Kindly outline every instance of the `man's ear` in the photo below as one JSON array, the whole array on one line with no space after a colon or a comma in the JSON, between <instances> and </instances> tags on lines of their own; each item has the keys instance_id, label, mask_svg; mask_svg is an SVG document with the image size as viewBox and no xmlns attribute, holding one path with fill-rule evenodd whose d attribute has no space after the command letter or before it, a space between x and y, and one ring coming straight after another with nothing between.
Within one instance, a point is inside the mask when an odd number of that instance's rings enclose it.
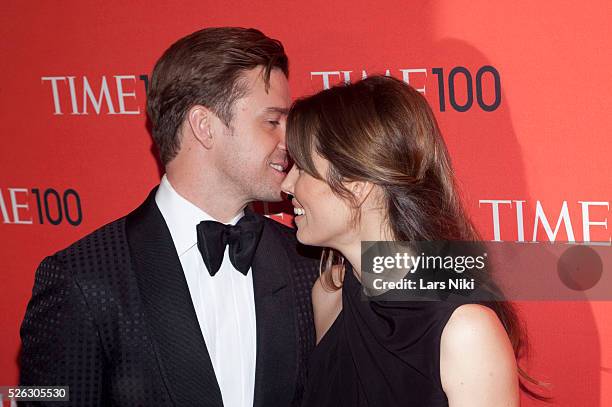
<instances>
[{"instance_id":1,"label":"man's ear","mask_svg":"<svg viewBox=\"0 0 612 407\"><path fill-rule=\"evenodd\" d=\"M186 120L187 118L187 124L196 139L204 148L208 149L212 148L214 141L214 135L212 123L214 115L209 109L201 105L195 105L188 110Z\"/></svg>"},{"instance_id":2,"label":"man's ear","mask_svg":"<svg viewBox=\"0 0 612 407\"><path fill-rule=\"evenodd\" d=\"M348 184L349 189L355 198L355 201L358 207L361 207L373 190L374 184L370 182L366 181L353 181Z\"/></svg>"}]
</instances>

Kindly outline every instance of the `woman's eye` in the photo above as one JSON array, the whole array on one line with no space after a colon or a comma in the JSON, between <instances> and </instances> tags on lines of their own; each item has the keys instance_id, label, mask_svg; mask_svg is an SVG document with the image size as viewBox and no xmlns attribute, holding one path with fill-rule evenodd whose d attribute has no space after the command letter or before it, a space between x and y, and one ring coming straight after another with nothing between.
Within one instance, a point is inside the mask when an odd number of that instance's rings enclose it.
<instances>
[{"instance_id":1,"label":"woman's eye","mask_svg":"<svg viewBox=\"0 0 612 407\"><path fill-rule=\"evenodd\" d=\"M271 120L273 121L269 121L267 122L273 125L273 126L277 126L280 125L280 122L276 120Z\"/></svg>"}]
</instances>

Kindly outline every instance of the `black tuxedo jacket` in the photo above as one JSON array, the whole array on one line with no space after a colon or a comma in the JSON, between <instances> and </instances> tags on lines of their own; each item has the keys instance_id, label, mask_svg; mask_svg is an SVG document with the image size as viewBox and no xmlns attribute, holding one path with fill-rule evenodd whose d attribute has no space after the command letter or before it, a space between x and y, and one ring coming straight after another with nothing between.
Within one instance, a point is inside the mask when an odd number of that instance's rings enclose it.
<instances>
[{"instance_id":1,"label":"black tuxedo jacket","mask_svg":"<svg viewBox=\"0 0 612 407\"><path fill-rule=\"evenodd\" d=\"M169 231L154 199L155 188L143 204L132 213L105 226L43 261L37 269L33 291L21 328L22 345L20 385L61 385L70 387L70 403L49 402L50 406L186 406L219 407L223 405L220 391L199 325L181 265ZM266 217L263 232L252 266L257 336L254 407L299 406L304 385L307 359L315 341L310 290L318 273L318 260L300 255L293 230Z\"/></svg>"}]
</instances>

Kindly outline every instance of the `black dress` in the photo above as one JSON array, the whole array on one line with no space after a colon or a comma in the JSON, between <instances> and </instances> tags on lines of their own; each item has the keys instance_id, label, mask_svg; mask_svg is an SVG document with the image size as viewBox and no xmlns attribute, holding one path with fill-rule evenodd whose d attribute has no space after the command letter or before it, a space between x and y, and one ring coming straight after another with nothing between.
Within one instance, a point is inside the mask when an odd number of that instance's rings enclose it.
<instances>
[{"instance_id":1,"label":"black dress","mask_svg":"<svg viewBox=\"0 0 612 407\"><path fill-rule=\"evenodd\" d=\"M448 406L447 398L442 388L439 369L440 357L440 342L442 331L453 311L463 303L440 301L364 301L361 296L362 286L353 273L349 264L345 273L342 296L342 311L310 355L308 377L302 407L355 407L360 406L379 407L429 407Z\"/></svg>"}]
</instances>

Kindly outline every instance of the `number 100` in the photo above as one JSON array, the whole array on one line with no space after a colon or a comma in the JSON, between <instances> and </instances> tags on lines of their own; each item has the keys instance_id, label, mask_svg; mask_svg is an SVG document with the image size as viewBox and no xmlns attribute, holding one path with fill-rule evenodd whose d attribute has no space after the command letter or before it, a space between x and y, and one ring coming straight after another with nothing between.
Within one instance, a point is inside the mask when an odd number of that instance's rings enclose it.
<instances>
[{"instance_id":1,"label":"number 100","mask_svg":"<svg viewBox=\"0 0 612 407\"><path fill-rule=\"evenodd\" d=\"M474 100L474 89L472 76L469 70L464 67L459 66L452 69L448 75L447 81L448 85L448 100L453 109L459 112L466 112L472 107ZM488 112L496 110L499 106L501 102L501 93L500 76L498 72L494 67L488 65L480 68L476 74L475 81L476 100L481 109ZM432 68L432 73L438 76L438 82L440 111L446 111L446 102L444 74L443 68ZM485 103L483 96L483 90L482 79L485 74L492 75L494 82L494 93L495 97L492 103ZM461 104L457 101L455 79L459 75L464 75L466 83L466 93L467 97L465 103Z\"/></svg>"}]
</instances>

